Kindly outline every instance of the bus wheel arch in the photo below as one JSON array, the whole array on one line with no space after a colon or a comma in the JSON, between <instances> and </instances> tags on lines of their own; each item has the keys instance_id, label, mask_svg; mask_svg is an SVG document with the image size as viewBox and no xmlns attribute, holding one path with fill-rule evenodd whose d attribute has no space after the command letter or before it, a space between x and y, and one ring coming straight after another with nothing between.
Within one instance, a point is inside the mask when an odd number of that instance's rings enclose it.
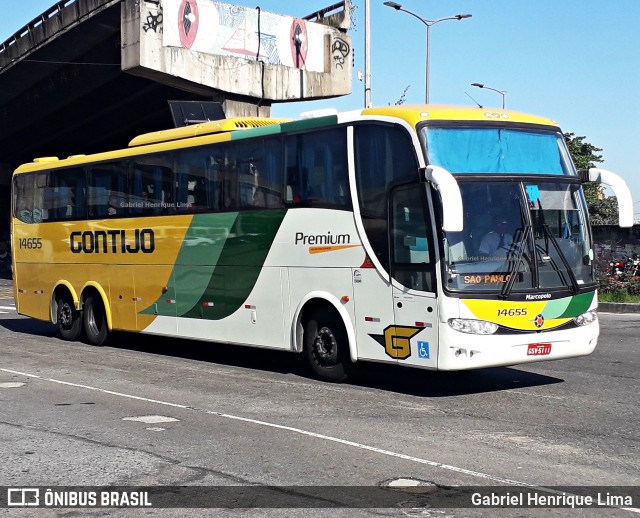
<instances>
[{"instance_id":1,"label":"bus wheel arch","mask_svg":"<svg viewBox=\"0 0 640 518\"><path fill-rule=\"evenodd\" d=\"M350 317L344 308L328 296L314 296L302 302L296 316L294 329L295 347L297 351L302 351L311 369L316 376L326 381L340 382L347 378L352 369L353 362L356 358L354 333Z\"/></svg>"},{"instance_id":2,"label":"bus wheel arch","mask_svg":"<svg viewBox=\"0 0 640 518\"><path fill-rule=\"evenodd\" d=\"M83 320L84 334L88 343L94 346L103 346L106 342L110 328L109 307L106 298L99 288L94 286L86 286L82 294Z\"/></svg>"},{"instance_id":3,"label":"bus wheel arch","mask_svg":"<svg viewBox=\"0 0 640 518\"><path fill-rule=\"evenodd\" d=\"M57 284L53 291L51 305L51 319L58 327L61 337L67 341L74 341L78 339L82 333L83 329L83 317L82 312L78 309L79 305L77 295L71 285L63 281Z\"/></svg>"}]
</instances>

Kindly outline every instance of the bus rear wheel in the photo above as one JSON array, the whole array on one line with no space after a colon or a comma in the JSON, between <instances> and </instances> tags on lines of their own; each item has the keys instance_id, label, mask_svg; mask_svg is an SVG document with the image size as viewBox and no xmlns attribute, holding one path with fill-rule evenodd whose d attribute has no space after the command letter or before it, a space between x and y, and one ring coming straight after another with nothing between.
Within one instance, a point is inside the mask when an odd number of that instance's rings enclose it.
<instances>
[{"instance_id":1,"label":"bus rear wheel","mask_svg":"<svg viewBox=\"0 0 640 518\"><path fill-rule=\"evenodd\" d=\"M316 376L325 381L338 383L344 381L350 373L352 365L349 354L347 335L343 324L339 317L326 311L315 311L307 321L304 328L304 353L311 369Z\"/></svg>"},{"instance_id":2,"label":"bus rear wheel","mask_svg":"<svg viewBox=\"0 0 640 518\"><path fill-rule=\"evenodd\" d=\"M82 316L80 312L75 309L73 302L69 296L62 295L57 300L57 323L60 334L63 339L69 341L76 341L82 332Z\"/></svg>"},{"instance_id":3,"label":"bus rear wheel","mask_svg":"<svg viewBox=\"0 0 640 518\"><path fill-rule=\"evenodd\" d=\"M108 331L106 316L104 305L100 296L91 294L87 297L84 304L84 323L85 335L88 343L95 346L101 346L106 343Z\"/></svg>"}]
</instances>

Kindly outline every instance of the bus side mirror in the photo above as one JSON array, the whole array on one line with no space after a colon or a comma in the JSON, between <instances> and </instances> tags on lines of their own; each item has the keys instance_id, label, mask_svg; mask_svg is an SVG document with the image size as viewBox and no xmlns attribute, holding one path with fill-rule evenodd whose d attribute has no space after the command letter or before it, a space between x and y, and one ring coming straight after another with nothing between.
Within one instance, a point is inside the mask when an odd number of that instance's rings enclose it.
<instances>
[{"instance_id":1,"label":"bus side mirror","mask_svg":"<svg viewBox=\"0 0 640 518\"><path fill-rule=\"evenodd\" d=\"M591 169L579 171L580 178L584 182L588 181L606 185L612 189L617 200L618 204L618 208L619 226L625 228L633 227L633 203L631 193L624 180L616 174L610 171L599 168L589 168Z\"/></svg>"},{"instance_id":2,"label":"bus side mirror","mask_svg":"<svg viewBox=\"0 0 640 518\"><path fill-rule=\"evenodd\" d=\"M444 231L451 232L459 232L463 230L463 209L462 198L458 183L451 173L440 166L430 165L425 168L420 168L420 177L422 182L429 182L438 190L442 200L443 220L442 227Z\"/></svg>"}]
</instances>

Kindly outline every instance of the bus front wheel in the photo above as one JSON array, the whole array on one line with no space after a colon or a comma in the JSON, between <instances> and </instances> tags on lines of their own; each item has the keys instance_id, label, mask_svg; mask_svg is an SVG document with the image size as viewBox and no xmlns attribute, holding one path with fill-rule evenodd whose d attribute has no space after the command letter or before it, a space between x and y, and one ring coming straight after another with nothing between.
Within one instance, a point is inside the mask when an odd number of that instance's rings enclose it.
<instances>
[{"instance_id":1,"label":"bus front wheel","mask_svg":"<svg viewBox=\"0 0 640 518\"><path fill-rule=\"evenodd\" d=\"M57 323L61 336L64 340L71 341L77 340L81 333L82 329L82 316L80 312L75 309L73 302L70 297L62 295L57 301Z\"/></svg>"},{"instance_id":2,"label":"bus front wheel","mask_svg":"<svg viewBox=\"0 0 640 518\"><path fill-rule=\"evenodd\" d=\"M348 341L344 326L339 317L324 311L315 311L307 321L304 328L304 353L313 373L319 378L326 381L338 383L344 381L350 373L352 364L349 356Z\"/></svg>"},{"instance_id":3,"label":"bus front wheel","mask_svg":"<svg viewBox=\"0 0 640 518\"><path fill-rule=\"evenodd\" d=\"M84 304L84 325L86 338L89 344L96 346L101 346L106 343L108 331L104 305L100 296L91 294L87 297Z\"/></svg>"}]
</instances>

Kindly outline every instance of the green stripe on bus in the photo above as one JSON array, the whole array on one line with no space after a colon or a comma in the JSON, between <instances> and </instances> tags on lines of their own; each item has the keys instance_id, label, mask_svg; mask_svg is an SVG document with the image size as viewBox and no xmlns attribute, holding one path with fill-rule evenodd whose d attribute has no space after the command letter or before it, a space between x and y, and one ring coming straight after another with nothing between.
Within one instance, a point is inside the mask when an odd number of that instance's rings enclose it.
<instances>
[{"instance_id":1,"label":"green stripe on bus","mask_svg":"<svg viewBox=\"0 0 640 518\"><path fill-rule=\"evenodd\" d=\"M588 310L595 296L595 292L590 292L577 295L571 298L571 300L568 306L564 312L557 318L570 318L578 316L582 314Z\"/></svg>"},{"instance_id":2,"label":"green stripe on bus","mask_svg":"<svg viewBox=\"0 0 640 518\"><path fill-rule=\"evenodd\" d=\"M231 132L231 139L232 141L263 136L266 136L281 133L281 124L272 125L248 129L244 129L240 131L235 131Z\"/></svg>"},{"instance_id":3,"label":"green stripe on bus","mask_svg":"<svg viewBox=\"0 0 640 518\"><path fill-rule=\"evenodd\" d=\"M178 316L190 318L203 318L215 320L227 317L242 306L253 289L277 233L287 211L283 209L279 210L240 212L230 231L217 263L201 298L186 312L179 312Z\"/></svg>"},{"instance_id":4,"label":"green stripe on bus","mask_svg":"<svg viewBox=\"0 0 640 518\"><path fill-rule=\"evenodd\" d=\"M140 312L144 314L192 318L219 319L226 317L242 306L253 288L275 237L287 211L282 210L256 211L195 215L186 234L168 283L166 293L162 295L151 305ZM166 298L175 299L175 306L164 303Z\"/></svg>"},{"instance_id":5,"label":"green stripe on bus","mask_svg":"<svg viewBox=\"0 0 640 518\"><path fill-rule=\"evenodd\" d=\"M256 137L273 135L283 132L290 132L306 130L327 126L332 126L337 124L337 116L332 115L322 117L298 120L279 124L260 127L231 132L231 140L238 140Z\"/></svg>"},{"instance_id":6,"label":"green stripe on bus","mask_svg":"<svg viewBox=\"0 0 640 518\"><path fill-rule=\"evenodd\" d=\"M237 211L227 213L203 214L194 216L184 238L173 270L167 285L167 292L159 297L152 305L140 312L144 314L156 314L168 316L175 316L176 309L179 314L191 308L200 300L205 288L208 284L222 252L227 238L238 216ZM163 303L167 298L176 300L177 308Z\"/></svg>"},{"instance_id":7,"label":"green stripe on bus","mask_svg":"<svg viewBox=\"0 0 640 518\"><path fill-rule=\"evenodd\" d=\"M282 131L285 132L307 130L327 126L335 126L338 121L336 114L322 117L305 119L284 123L281 126Z\"/></svg>"}]
</instances>

